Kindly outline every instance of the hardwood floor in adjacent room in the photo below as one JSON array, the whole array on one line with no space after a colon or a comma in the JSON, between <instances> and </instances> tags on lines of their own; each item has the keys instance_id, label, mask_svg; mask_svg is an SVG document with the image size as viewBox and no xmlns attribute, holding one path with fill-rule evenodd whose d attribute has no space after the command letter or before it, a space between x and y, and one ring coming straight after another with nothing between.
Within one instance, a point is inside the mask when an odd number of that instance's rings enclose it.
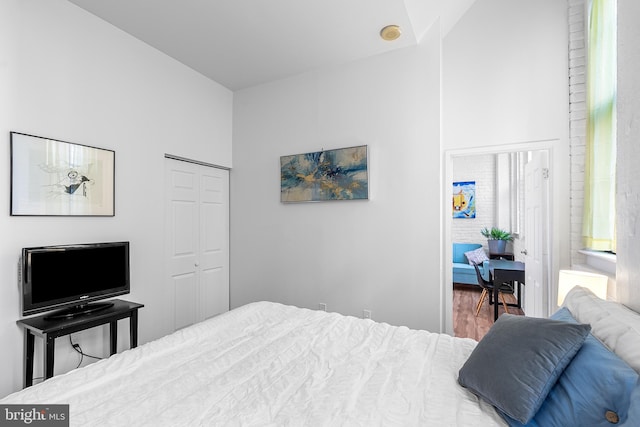
<instances>
[{"instance_id":1,"label":"hardwood floor in adjacent room","mask_svg":"<svg viewBox=\"0 0 640 427\"><path fill-rule=\"evenodd\" d=\"M488 297L484 302L477 317L475 315L475 308L480 298L481 290L479 286L455 284L453 295L453 317L454 333L456 337L472 338L478 341L482 339L494 323L493 318L494 309L492 305L489 306ZM509 307L509 314L524 315L524 312L516 307ZM508 303L515 303L516 299L514 295L505 295L505 298ZM499 304L499 316L505 312L502 304Z\"/></svg>"}]
</instances>

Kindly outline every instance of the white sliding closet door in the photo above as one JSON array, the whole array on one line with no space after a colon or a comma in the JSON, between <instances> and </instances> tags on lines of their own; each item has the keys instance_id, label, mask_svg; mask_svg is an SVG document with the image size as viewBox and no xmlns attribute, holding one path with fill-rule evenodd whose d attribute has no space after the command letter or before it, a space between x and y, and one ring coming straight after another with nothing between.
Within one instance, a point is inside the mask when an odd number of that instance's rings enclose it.
<instances>
[{"instance_id":1,"label":"white sliding closet door","mask_svg":"<svg viewBox=\"0 0 640 427\"><path fill-rule=\"evenodd\" d=\"M166 201L166 254L167 288L173 298L174 329L179 329L227 311L229 307L229 170L167 158L165 162Z\"/></svg>"}]
</instances>

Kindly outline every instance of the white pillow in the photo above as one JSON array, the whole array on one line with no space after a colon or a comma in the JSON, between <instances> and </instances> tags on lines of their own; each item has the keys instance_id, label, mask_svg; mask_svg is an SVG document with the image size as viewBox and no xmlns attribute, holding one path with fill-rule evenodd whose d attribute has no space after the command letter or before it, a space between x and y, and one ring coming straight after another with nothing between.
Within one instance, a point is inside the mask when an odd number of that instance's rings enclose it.
<instances>
[{"instance_id":1,"label":"white pillow","mask_svg":"<svg viewBox=\"0 0 640 427\"><path fill-rule=\"evenodd\" d=\"M482 247L476 249L472 251L465 252L464 254L467 258L471 266L474 263L479 265L480 267L484 261L489 260L483 248Z\"/></svg>"},{"instance_id":2,"label":"white pillow","mask_svg":"<svg viewBox=\"0 0 640 427\"><path fill-rule=\"evenodd\" d=\"M619 303L600 299L587 288L575 286L567 295L563 304L578 322L591 324L592 329L591 333L640 374L640 315Z\"/></svg>"}]
</instances>

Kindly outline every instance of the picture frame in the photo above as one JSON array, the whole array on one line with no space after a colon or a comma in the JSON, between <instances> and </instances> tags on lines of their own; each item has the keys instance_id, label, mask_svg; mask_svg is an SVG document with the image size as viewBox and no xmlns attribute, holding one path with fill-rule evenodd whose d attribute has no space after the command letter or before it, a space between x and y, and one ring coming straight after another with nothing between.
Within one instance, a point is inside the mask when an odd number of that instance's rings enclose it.
<instances>
[{"instance_id":1,"label":"picture frame","mask_svg":"<svg viewBox=\"0 0 640 427\"><path fill-rule=\"evenodd\" d=\"M461 181L459 182L453 182L452 213L454 219L472 219L476 217L476 205L475 201L476 181Z\"/></svg>"},{"instance_id":2,"label":"picture frame","mask_svg":"<svg viewBox=\"0 0 640 427\"><path fill-rule=\"evenodd\" d=\"M369 196L368 169L368 145L350 147L293 155L281 156L280 160L281 190L281 202L285 203L330 201L341 200L367 200Z\"/></svg>"},{"instance_id":3,"label":"picture frame","mask_svg":"<svg viewBox=\"0 0 640 427\"><path fill-rule=\"evenodd\" d=\"M11 156L11 195L10 212L11 216L115 216L115 151L16 132L10 132Z\"/></svg>"}]
</instances>

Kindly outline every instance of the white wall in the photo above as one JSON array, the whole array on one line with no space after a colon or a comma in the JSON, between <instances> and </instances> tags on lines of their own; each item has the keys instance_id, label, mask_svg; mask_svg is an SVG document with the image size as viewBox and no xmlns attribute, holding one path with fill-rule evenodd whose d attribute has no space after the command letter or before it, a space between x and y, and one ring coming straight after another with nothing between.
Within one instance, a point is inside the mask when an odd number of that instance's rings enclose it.
<instances>
[{"instance_id":1,"label":"white wall","mask_svg":"<svg viewBox=\"0 0 640 427\"><path fill-rule=\"evenodd\" d=\"M0 4L0 144L0 163L4 172L0 176L0 318L0 397L22 387L23 333L14 322L20 317L17 266L20 249L27 246L117 240L129 240L131 244L131 295L123 297L146 304L140 312L139 339L144 342L165 334L172 329L167 314L172 296L159 294L156 289L163 281L162 267L164 227L164 154L168 153L231 167L231 141L232 93L224 88L64 0L3 0ZM16 131L116 150L116 216L112 218L70 217L10 217L9 212L9 131ZM73 335L87 353L108 355L108 328L104 327ZM58 339L55 372L60 373L76 366L79 357L70 350L67 339ZM120 321L120 348L128 348L128 326ZM37 359L37 373L42 370Z\"/></svg>"},{"instance_id":2,"label":"white wall","mask_svg":"<svg viewBox=\"0 0 640 427\"><path fill-rule=\"evenodd\" d=\"M555 0L532 1L524 0L477 0L443 40L443 145L445 160L445 178L449 172L446 158L454 153L458 156L467 151L476 153L499 152L502 145L506 151L528 151L530 142L537 149L545 149L549 144L543 141L553 141L551 153L552 216L552 259L551 272L557 272L560 267L569 265L569 211L566 207L569 195L568 118L568 26L567 3ZM447 232L450 222L445 217L443 227ZM450 250L445 237L444 254ZM445 312L445 323L451 315Z\"/></svg>"},{"instance_id":3,"label":"white wall","mask_svg":"<svg viewBox=\"0 0 640 427\"><path fill-rule=\"evenodd\" d=\"M567 143L568 130L567 3L555 0L477 0L445 38L443 44L443 128L445 149L452 149L498 145L511 143L562 138L563 143Z\"/></svg>"},{"instance_id":4,"label":"white wall","mask_svg":"<svg viewBox=\"0 0 640 427\"><path fill-rule=\"evenodd\" d=\"M640 210L640 192L638 188L640 181L640 143L640 84L638 77L640 70L640 47L638 43L640 36L640 29L637 24L640 14L640 3L632 0L618 0L618 62L617 145L617 195L616 199L617 249L617 261L616 276L618 301L640 312L640 246L639 242L640 232L640 222L638 218Z\"/></svg>"},{"instance_id":5,"label":"white wall","mask_svg":"<svg viewBox=\"0 0 640 427\"><path fill-rule=\"evenodd\" d=\"M231 307L262 299L315 308L323 301L330 311L361 317L363 308L372 310L374 320L438 331L441 306L439 278L439 181L439 78L440 36L436 27L427 33L419 46L247 89L234 94L234 131L231 203ZM279 203L279 156L361 144L369 145L370 200L291 204Z\"/></svg>"}]
</instances>

